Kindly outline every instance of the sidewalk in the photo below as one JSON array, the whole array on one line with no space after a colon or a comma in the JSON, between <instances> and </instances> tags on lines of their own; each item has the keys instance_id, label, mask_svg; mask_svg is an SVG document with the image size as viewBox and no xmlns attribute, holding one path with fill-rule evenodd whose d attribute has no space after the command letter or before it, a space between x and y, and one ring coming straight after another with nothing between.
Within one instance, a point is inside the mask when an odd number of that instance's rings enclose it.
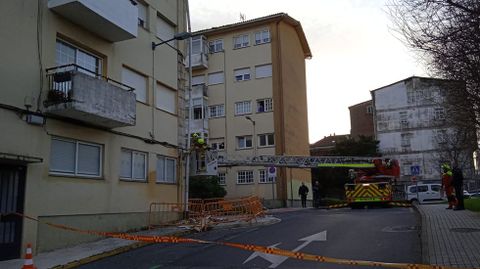
<instances>
[{"instance_id":1,"label":"sidewalk","mask_svg":"<svg viewBox=\"0 0 480 269\"><path fill-rule=\"evenodd\" d=\"M461 211L445 210L446 204L426 204L417 206L422 218L422 235L421 233L423 262L427 264L448 266L464 268L480 268L480 213L465 210Z\"/></svg>"},{"instance_id":2,"label":"sidewalk","mask_svg":"<svg viewBox=\"0 0 480 269\"><path fill-rule=\"evenodd\" d=\"M82 244L72 247L56 250L51 252L41 253L33 257L34 264L37 269L60 268L73 268L79 265L128 251L132 249L144 246L148 244L140 242L113 238L108 238L97 241ZM138 232L133 234L139 235L143 235L166 236L164 235L181 236L193 232L189 229L174 227L168 227L154 230ZM258 218L250 223L242 222L236 222L220 224L213 228L229 228L252 225L268 225L280 221L279 219L269 215ZM14 260L0 261L0 268L5 269L17 269L22 268L25 259L16 259Z\"/></svg>"}]
</instances>

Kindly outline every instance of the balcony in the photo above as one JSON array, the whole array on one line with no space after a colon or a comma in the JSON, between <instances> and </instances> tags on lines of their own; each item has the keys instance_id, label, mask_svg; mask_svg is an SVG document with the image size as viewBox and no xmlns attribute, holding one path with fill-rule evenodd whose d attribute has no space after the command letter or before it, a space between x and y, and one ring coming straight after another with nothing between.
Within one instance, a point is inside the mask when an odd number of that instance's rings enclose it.
<instances>
[{"instance_id":1,"label":"balcony","mask_svg":"<svg viewBox=\"0 0 480 269\"><path fill-rule=\"evenodd\" d=\"M44 104L47 113L53 115L65 118L69 118L84 122L93 125L109 128L109 129L118 127L131 126L135 125L136 119L136 98L133 88L105 77L100 76L77 65L71 64L47 69L47 75L49 86L49 90Z\"/></svg>"},{"instance_id":2,"label":"balcony","mask_svg":"<svg viewBox=\"0 0 480 269\"><path fill-rule=\"evenodd\" d=\"M118 0L114 1L108 0L48 0L48 8L61 16L111 42L116 42L131 39L137 37L138 9L130 0Z\"/></svg>"},{"instance_id":3,"label":"balcony","mask_svg":"<svg viewBox=\"0 0 480 269\"><path fill-rule=\"evenodd\" d=\"M208 69L208 45L205 37L203 36L194 36L196 37L192 37L192 52L191 56L192 68L194 70ZM187 53L186 62L186 66L189 67L190 65L188 54Z\"/></svg>"},{"instance_id":4,"label":"balcony","mask_svg":"<svg viewBox=\"0 0 480 269\"><path fill-rule=\"evenodd\" d=\"M207 97L208 97L208 86L205 84L200 84L192 86L192 98Z\"/></svg>"}]
</instances>

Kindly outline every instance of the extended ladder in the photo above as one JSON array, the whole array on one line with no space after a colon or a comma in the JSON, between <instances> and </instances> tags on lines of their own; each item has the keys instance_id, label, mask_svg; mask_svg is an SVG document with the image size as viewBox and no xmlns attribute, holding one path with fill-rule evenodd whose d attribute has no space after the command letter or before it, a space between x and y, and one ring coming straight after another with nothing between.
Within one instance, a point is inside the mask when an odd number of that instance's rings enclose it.
<instances>
[{"instance_id":1,"label":"extended ladder","mask_svg":"<svg viewBox=\"0 0 480 269\"><path fill-rule=\"evenodd\" d=\"M373 166L373 160L379 157L345 156L294 156L272 155L261 155L238 160L232 159L228 159L218 155L218 166L222 167L243 166L271 166L280 167L303 168L330 167L368 168Z\"/></svg>"}]
</instances>

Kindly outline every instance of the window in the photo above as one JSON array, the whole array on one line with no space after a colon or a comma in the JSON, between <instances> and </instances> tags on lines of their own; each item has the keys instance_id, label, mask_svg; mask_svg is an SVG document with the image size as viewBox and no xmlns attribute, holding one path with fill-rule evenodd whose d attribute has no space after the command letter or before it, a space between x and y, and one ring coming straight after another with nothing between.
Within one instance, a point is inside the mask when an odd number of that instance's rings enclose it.
<instances>
[{"instance_id":1,"label":"window","mask_svg":"<svg viewBox=\"0 0 480 269\"><path fill-rule=\"evenodd\" d=\"M245 171L238 171L237 174L237 184L250 184L254 182L253 179L253 171L251 170L247 170Z\"/></svg>"},{"instance_id":2,"label":"window","mask_svg":"<svg viewBox=\"0 0 480 269\"><path fill-rule=\"evenodd\" d=\"M373 106L369 105L368 107L367 105L367 114L373 114Z\"/></svg>"},{"instance_id":3,"label":"window","mask_svg":"<svg viewBox=\"0 0 480 269\"><path fill-rule=\"evenodd\" d=\"M267 29L255 33L255 44L257 45L265 43L269 43L270 41L270 33L268 29Z\"/></svg>"},{"instance_id":4,"label":"window","mask_svg":"<svg viewBox=\"0 0 480 269\"><path fill-rule=\"evenodd\" d=\"M143 152L136 151L127 149L121 149L121 165L120 178L124 179L140 181L146 181L147 161L147 154Z\"/></svg>"},{"instance_id":5,"label":"window","mask_svg":"<svg viewBox=\"0 0 480 269\"><path fill-rule=\"evenodd\" d=\"M259 146L262 147L274 146L274 134L260 134L262 135L258 135L259 142Z\"/></svg>"},{"instance_id":6,"label":"window","mask_svg":"<svg viewBox=\"0 0 480 269\"><path fill-rule=\"evenodd\" d=\"M237 139L237 149L243 149L252 148L252 136L238 136Z\"/></svg>"},{"instance_id":7,"label":"window","mask_svg":"<svg viewBox=\"0 0 480 269\"><path fill-rule=\"evenodd\" d=\"M407 112L405 111L401 111L403 112L399 112L400 123L400 127L403 128L407 128L409 127L408 116Z\"/></svg>"},{"instance_id":8,"label":"window","mask_svg":"<svg viewBox=\"0 0 480 269\"><path fill-rule=\"evenodd\" d=\"M224 173L219 173L218 176L218 181L219 185L226 185L226 174Z\"/></svg>"},{"instance_id":9,"label":"window","mask_svg":"<svg viewBox=\"0 0 480 269\"><path fill-rule=\"evenodd\" d=\"M233 38L234 44L234 49L237 49L247 47L249 46L249 36L250 35L247 34L243 35L237 36Z\"/></svg>"},{"instance_id":10,"label":"window","mask_svg":"<svg viewBox=\"0 0 480 269\"><path fill-rule=\"evenodd\" d=\"M445 112L444 108L435 108L434 111L434 120L436 120L440 121L445 120Z\"/></svg>"},{"instance_id":11,"label":"window","mask_svg":"<svg viewBox=\"0 0 480 269\"><path fill-rule=\"evenodd\" d=\"M51 144L50 165L50 172L54 174L60 174L91 177L101 177L102 157L102 146L98 144L82 142L78 141L58 138L52 138Z\"/></svg>"},{"instance_id":12,"label":"window","mask_svg":"<svg viewBox=\"0 0 480 269\"><path fill-rule=\"evenodd\" d=\"M235 105L235 115L239 115L250 114L251 112L251 101L244 101L240 102L236 102Z\"/></svg>"},{"instance_id":13,"label":"window","mask_svg":"<svg viewBox=\"0 0 480 269\"><path fill-rule=\"evenodd\" d=\"M410 142L412 135L411 133L406 133L408 134L401 134L401 146L404 147L410 147L411 145L411 140Z\"/></svg>"},{"instance_id":14,"label":"window","mask_svg":"<svg viewBox=\"0 0 480 269\"><path fill-rule=\"evenodd\" d=\"M101 57L89 53L63 41L57 40L56 43L56 65L59 66L71 64L75 64L81 67L78 71L89 75L100 74L102 73L102 62Z\"/></svg>"},{"instance_id":15,"label":"window","mask_svg":"<svg viewBox=\"0 0 480 269\"><path fill-rule=\"evenodd\" d=\"M223 51L223 39L217 39L219 40L210 41L209 44L209 51L212 53L220 52Z\"/></svg>"},{"instance_id":16,"label":"window","mask_svg":"<svg viewBox=\"0 0 480 269\"><path fill-rule=\"evenodd\" d=\"M256 66L255 68L256 76L257 80L259 78L271 77L272 75L272 65L270 64L266 65Z\"/></svg>"},{"instance_id":17,"label":"window","mask_svg":"<svg viewBox=\"0 0 480 269\"><path fill-rule=\"evenodd\" d=\"M157 157L156 168L156 182L163 183L176 183L176 159L158 155Z\"/></svg>"},{"instance_id":18,"label":"window","mask_svg":"<svg viewBox=\"0 0 480 269\"><path fill-rule=\"evenodd\" d=\"M192 85L196 85L205 84L205 76L203 75L199 75L197 76L192 76Z\"/></svg>"},{"instance_id":19,"label":"window","mask_svg":"<svg viewBox=\"0 0 480 269\"><path fill-rule=\"evenodd\" d=\"M203 107L201 106L194 106L193 109L193 119L197 120L199 119L203 119Z\"/></svg>"},{"instance_id":20,"label":"window","mask_svg":"<svg viewBox=\"0 0 480 269\"><path fill-rule=\"evenodd\" d=\"M174 114L176 113L176 91L170 89L162 85L157 83L156 96L156 107L158 108Z\"/></svg>"},{"instance_id":21,"label":"window","mask_svg":"<svg viewBox=\"0 0 480 269\"><path fill-rule=\"evenodd\" d=\"M222 105L217 105L209 106L209 117L212 118L222 117L225 116L224 109L224 104L220 104Z\"/></svg>"},{"instance_id":22,"label":"window","mask_svg":"<svg viewBox=\"0 0 480 269\"><path fill-rule=\"evenodd\" d=\"M216 72L218 73L214 73L208 74L208 84L211 85L220 84L224 83L224 73L222 72Z\"/></svg>"},{"instance_id":23,"label":"window","mask_svg":"<svg viewBox=\"0 0 480 269\"><path fill-rule=\"evenodd\" d=\"M265 99L257 100L257 112L268 112L273 111L273 102L271 98L267 99Z\"/></svg>"},{"instance_id":24,"label":"window","mask_svg":"<svg viewBox=\"0 0 480 269\"><path fill-rule=\"evenodd\" d=\"M259 183L270 183L274 182L274 177L268 177L268 175L267 171L268 170L263 169L259 170Z\"/></svg>"},{"instance_id":25,"label":"window","mask_svg":"<svg viewBox=\"0 0 480 269\"><path fill-rule=\"evenodd\" d=\"M242 69L238 69L234 71L235 81L241 81L250 80L250 68L244 68Z\"/></svg>"},{"instance_id":26,"label":"window","mask_svg":"<svg viewBox=\"0 0 480 269\"><path fill-rule=\"evenodd\" d=\"M156 27L156 35L159 39L163 41L168 40L174 37L175 33L175 27L171 24L159 16L157 16ZM175 41L173 40L167 43L171 45L171 46L175 46Z\"/></svg>"},{"instance_id":27,"label":"window","mask_svg":"<svg viewBox=\"0 0 480 269\"><path fill-rule=\"evenodd\" d=\"M447 131L445 130L438 130L436 133L435 140L436 140L438 144L444 144L448 142L448 138Z\"/></svg>"},{"instance_id":28,"label":"window","mask_svg":"<svg viewBox=\"0 0 480 269\"><path fill-rule=\"evenodd\" d=\"M441 186L439 185L432 185L430 186L432 191L439 192L441 191Z\"/></svg>"},{"instance_id":29,"label":"window","mask_svg":"<svg viewBox=\"0 0 480 269\"><path fill-rule=\"evenodd\" d=\"M141 27L146 29L147 27L147 19L148 7L144 4L141 2L137 1L138 15L138 25Z\"/></svg>"},{"instance_id":30,"label":"window","mask_svg":"<svg viewBox=\"0 0 480 269\"><path fill-rule=\"evenodd\" d=\"M124 67L122 69L122 83L129 86L135 88L134 92L136 95L136 100L145 103L147 102L147 85L148 81L147 77L140 74L128 68Z\"/></svg>"},{"instance_id":31,"label":"window","mask_svg":"<svg viewBox=\"0 0 480 269\"><path fill-rule=\"evenodd\" d=\"M223 140L216 142L211 142L211 149L214 150L223 150L225 149L225 145Z\"/></svg>"}]
</instances>

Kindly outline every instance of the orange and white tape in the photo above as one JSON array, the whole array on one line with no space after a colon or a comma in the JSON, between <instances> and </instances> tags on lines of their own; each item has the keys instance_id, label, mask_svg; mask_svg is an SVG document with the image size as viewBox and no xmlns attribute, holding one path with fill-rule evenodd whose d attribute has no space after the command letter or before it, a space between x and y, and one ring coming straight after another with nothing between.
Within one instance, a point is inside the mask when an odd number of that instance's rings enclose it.
<instances>
[{"instance_id":1,"label":"orange and white tape","mask_svg":"<svg viewBox=\"0 0 480 269\"><path fill-rule=\"evenodd\" d=\"M335 258L304 253L269 247L254 245L229 242L212 241L195 239L170 236L160 236L134 235L123 233L102 232L100 231L85 230L63 225L41 221L32 217L17 213L13 213L9 215L15 215L53 227L74 232L122 239L152 243L188 243L213 244L231 247L249 251L260 252L288 257L293 259L317 262L346 265L363 266L368 266L389 268L410 269L462 269L457 267L442 266L436 265L415 264L403 263L393 263L370 261L343 259Z\"/></svg>"}]
</instances>

